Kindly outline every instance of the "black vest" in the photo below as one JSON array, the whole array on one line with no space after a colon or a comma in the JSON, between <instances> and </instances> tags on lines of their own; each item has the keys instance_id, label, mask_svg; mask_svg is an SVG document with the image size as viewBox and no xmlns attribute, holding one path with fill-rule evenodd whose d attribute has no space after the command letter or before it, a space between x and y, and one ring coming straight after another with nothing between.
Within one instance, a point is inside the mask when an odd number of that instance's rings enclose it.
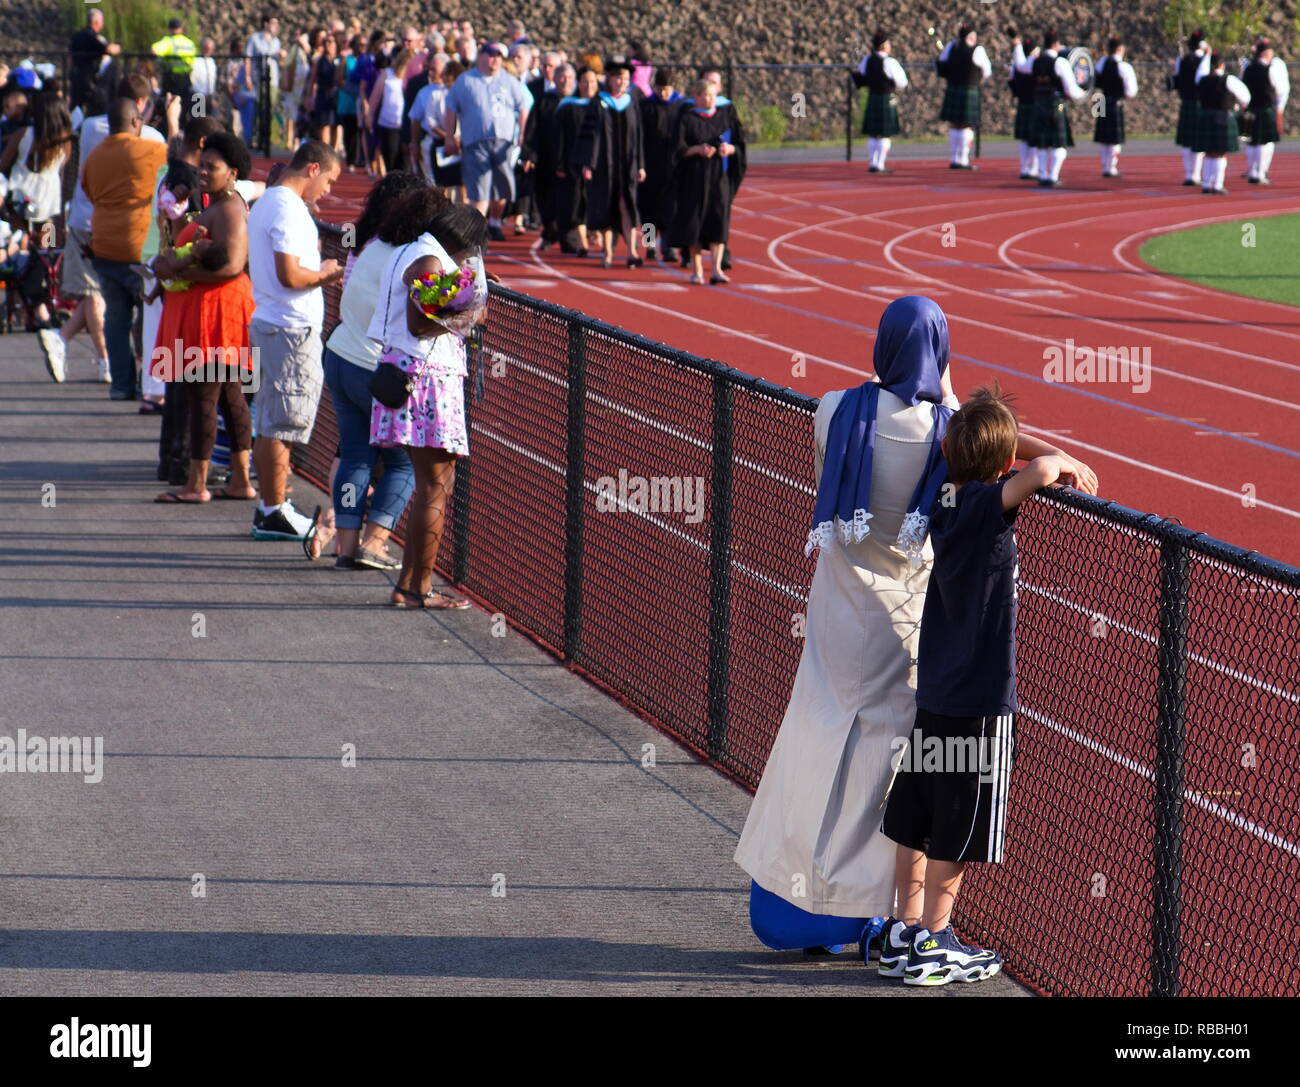
<instances>
[{"instance_id":1,"label":"black vest","mask_svg":"<svg viewBox=\"0 0 1300 1087\"><path fill-rule=\"evenodd\" d=\"M1032 72L1028 73L1015 69L1012 73L1009 83L1013 96L1020 102L1032 102L1035 96L1035 82Z\"/></svg>"},{"instance_id":2,"label":"black vest","mask_svg":"<svg viewBox=\"0 0 1300 1087\"><path fill-rule=\"evenodd\" d=\"M1237 100L1228 89L1226 72L1223 76L1212 73L1202 78L1197 85L1197 96L1200 106L1206 110L1231 110Z\"/></svg>"},{"instance_id":3,"label":"black vest","mask_svg":"<svg viewBox=\"0 0 1300 1087\"><path fill-rule=\"evenodd\" d=\"M1201 54L1193 52L1186 55L1180 59L1175 78L1175 86L1181 100L1189 100L1197 97L1196 72L1202 60Z\"/></svg>"},{"instance_id":4,"label":"black vest","mask_svg":"<svg viewBox=\"0 0 1300 1087\"><path fill-rule=\"evenodd\" d=\"M973 48L966 45L964 41L954 41L948 55L944 75L950 83L957 84L978 85L982 80L982 71L973 64Z\"/></svg>"},{"instance_id":5,"label":"black vest","mask_svg":"<svg viewBox=\"0 0 1300 1087\"><path fill-rule=\"evenodd\" d=\"M1253 60L1246 68L1241 77L1243 82L1251 93L1250 110L1257 111L1277 110L1277 94L1269 79L1269 66L1257 60Z\"/></svg>"},{"instance_id":6,"label":"black vest","mask_svg":"<svg viewBox=\"0 0 1300 1087\"><path fill-rule=\"evenodd\" d=\"M1055 65L1059 55L1043 53L1033 61L1032 71L1036 96L1043 96L1049 95L1057 97L1064 97L1066 92L1061 80L1055 71Z\"/></svg>"},{"instance_id":7,"label":"black vest","mask_svg":"<svg viewBox=\"0 0 1300 1087\"><path fill-rule=\"evenodd\" d=\"M1120 73L1119 62L1112 56L1108 55L1098 62L1095 71L1095 87L1105 98L1124 98L1124 84Z\"/></svg>"},{"instance_id":8,"label":"black vest","mask_svg":"<svg viewBox=\"0 0 1300 1087\"><path fill-rule=\"evenodd\" d=\"M885 73L884 57L874 52L867 60L864 76L864 83L872 93L886 93L891 92L895 89L893 79Z\"/></svg>"}]
</instances>

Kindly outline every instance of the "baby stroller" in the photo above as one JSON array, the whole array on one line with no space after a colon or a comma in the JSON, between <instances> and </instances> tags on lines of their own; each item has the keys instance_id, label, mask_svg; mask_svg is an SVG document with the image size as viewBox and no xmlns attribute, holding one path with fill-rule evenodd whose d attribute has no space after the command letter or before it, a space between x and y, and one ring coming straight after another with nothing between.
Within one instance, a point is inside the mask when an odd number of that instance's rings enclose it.
<instances>
[{"instance_id":1,"label":"baby stroller","mask_svg":"<svg viewBox=\"0 0 1300 1087\"><path fill-rule=\"evenodd\" d=\"M38 327L33 316L42 304L49 308L49 327L59 327L69 319L76 305L61 295L60 287L63 250L56 246L42 247L41 241L55 237L51 224L33 223L34 204L20 192L10 190L3 194L3 221L0 225L0 282L4 289L3 313L0 318L4 333L12 332L20 312L25 314L24 325L29 332Z\"/></svg>"}]
</instances>

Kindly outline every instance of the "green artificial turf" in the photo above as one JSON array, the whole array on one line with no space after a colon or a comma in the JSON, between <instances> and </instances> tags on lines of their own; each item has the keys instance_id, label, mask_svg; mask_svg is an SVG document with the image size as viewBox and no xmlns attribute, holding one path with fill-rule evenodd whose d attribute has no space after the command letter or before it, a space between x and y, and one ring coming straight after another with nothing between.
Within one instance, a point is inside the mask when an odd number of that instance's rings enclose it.
<instances>
[{"instance_id":1,"label":"green artificial turf","mask_svg":"<svg viewBox=\"0 0 1300 1087\"><path fill-rule=\"evenodd\" d=\"M1162 272L1213 288L1266 300L1300 306L1300 213L1254 219L1249 218L1161 235L1148 240L1140 249L1141 259ZM1254 226L1253 238L1246 226Z\"/></svg>"}]
</instances>

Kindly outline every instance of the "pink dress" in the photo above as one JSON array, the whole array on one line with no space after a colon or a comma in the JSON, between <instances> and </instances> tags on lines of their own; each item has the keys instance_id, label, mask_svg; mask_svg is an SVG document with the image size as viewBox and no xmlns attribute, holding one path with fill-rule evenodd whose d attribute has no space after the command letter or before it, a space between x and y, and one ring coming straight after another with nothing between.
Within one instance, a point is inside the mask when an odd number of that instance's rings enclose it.
<instances>
[{"instance_id":1,"label":"pink dress","mask_svg":"<svg viewBox=\"0 0 1300 1087\"><path fill-rule=\"evenodd\" d=\"M444 449L458 456L467 456L469 452L463 397L464 379L467 372L465 343L455 333L447 333L439 339L447 342L447 349L436 351L427 362L421 363L405 353L389 349L382 355L381 363L389 362L397 365L407 373L416 375L412 395L401 409L391 409L372 399L370 444L381 447L403 446Z\"/></svg>"}]
</instances>

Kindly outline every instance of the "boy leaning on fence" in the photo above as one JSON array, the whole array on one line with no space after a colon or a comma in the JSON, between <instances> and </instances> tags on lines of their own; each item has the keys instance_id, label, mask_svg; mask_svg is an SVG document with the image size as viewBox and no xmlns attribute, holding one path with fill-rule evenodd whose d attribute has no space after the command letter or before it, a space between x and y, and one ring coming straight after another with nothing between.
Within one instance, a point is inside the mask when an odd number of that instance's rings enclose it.
<instances>
[{"instance_id":1,"label":"boy leaning on fence","mask_svg":"<svg viewBox=\"0 0 1300 1087\"><path fill-rule=\"evenodd\" d=\"M966 863L1002 861L1015 710L1017 546L1013 528L1020 504L1041 487L1073 479L1070 463L1057 456L1038 456L1016 475L1003 479L1014 465L1018 431L1015 417L997 387L979 390L950 420L942 445L949 476L929 525L934 561L923 611L918 653L916 720L910 746L899 761L883 819L882 833L897 843L898 915L885 923L879 973L915 985L938 985L957 980L972 982L995 976L1003 963L999 952L962 945L949 923Z\"/></svg>"}]
</instances>

